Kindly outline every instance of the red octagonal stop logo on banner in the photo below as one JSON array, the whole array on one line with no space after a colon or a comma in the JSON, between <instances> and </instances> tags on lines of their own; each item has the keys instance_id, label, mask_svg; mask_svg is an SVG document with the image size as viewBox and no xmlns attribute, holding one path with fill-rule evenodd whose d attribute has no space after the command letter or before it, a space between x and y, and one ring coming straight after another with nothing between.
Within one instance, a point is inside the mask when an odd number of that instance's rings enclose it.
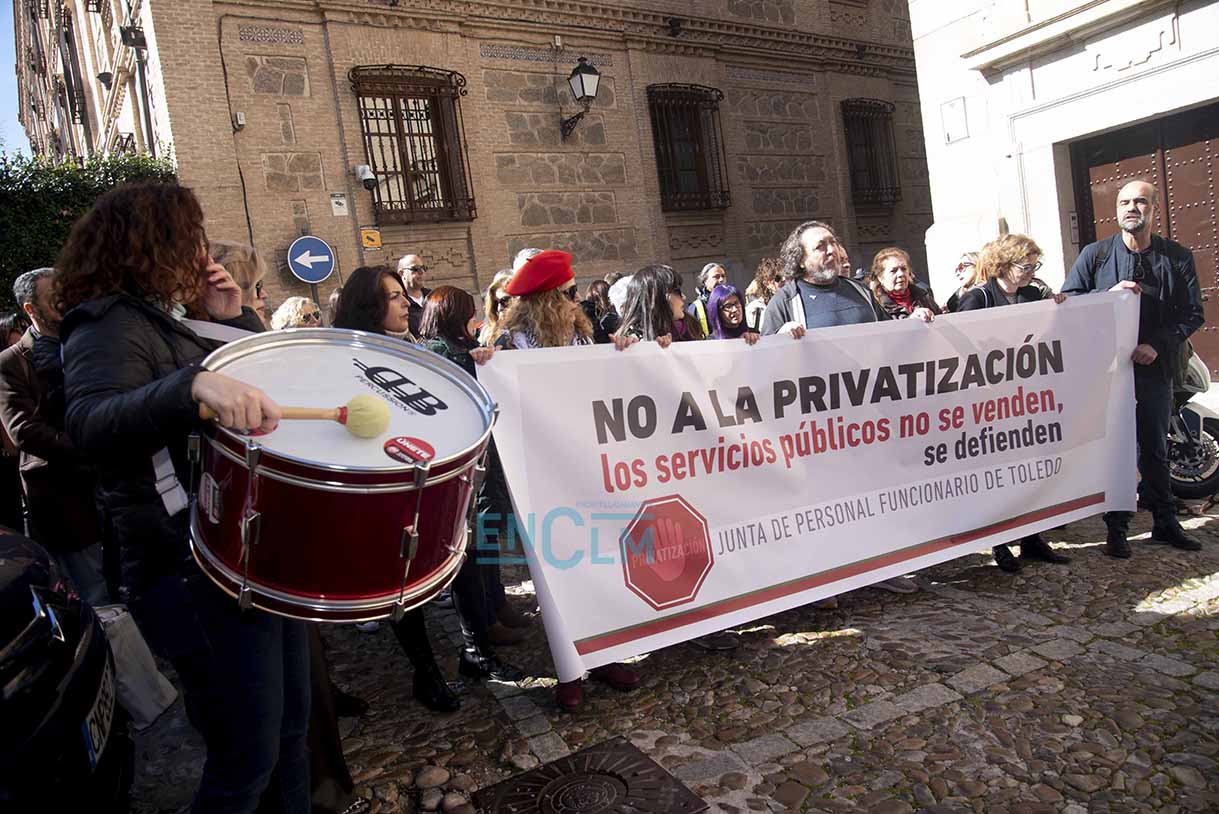
<instances>
[{"instance_id":1,"label":"red octagonal stop logo on banner","mask_svg":"<svg viewBox=\"0 0 1219 814\"><path fill-rule=\"evenodd\" d=\"M680 496L675 495L646 500L620 537L625 585L654 609L659 610L693 601L714 563L707 523L704 517Z\"/></svg>"}]
</instances>

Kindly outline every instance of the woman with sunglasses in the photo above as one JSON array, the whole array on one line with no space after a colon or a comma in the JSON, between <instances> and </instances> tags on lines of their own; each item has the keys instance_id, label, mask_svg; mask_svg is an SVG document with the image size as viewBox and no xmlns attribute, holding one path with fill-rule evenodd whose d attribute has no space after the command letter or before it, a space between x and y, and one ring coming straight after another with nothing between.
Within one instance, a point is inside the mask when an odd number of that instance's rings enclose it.
<instances>
[{"instance_id":1,"label":"woman with sunglasses","mask_svg":"<svg viewBox=\"0 0 1219 814\"><path fill-rule=\"evenodd\" d=\"M495 274L485 296L484 303L484 320L479 329L478 338L479 344L485 347L492 347L506 342L503 325L504 317L513 300L512 296L505 291L504 287L513 276L512 269L502 269Z\"/></svg>"},{"instance_id":2,"label":"woman with sunglasses","mask_svg":"<svg viewBox=\"0 0 1219 814\"><path fill-rule=\"evenodd\" d=\"M687 318L682 290L682 275L670 266L654 263L641 269L629 279L622 311L622 321L616 333L617 337L629 337L642 341L655 341L662 347L667 347L673 342L705 339L697 319Z\"/></svg>"},{"instance_id":3,"label":"woman with sunglasses","mask_svg":"<svg viewBox=\"0 0 1219 814\"><path fill-rule=\"evenodd\" d=\"M504 317L504 327L510 337L510 347L517 349L556 348L593 344L591 323L580 306L569 253L548 249L530 257L523 263L504 287L506 292L516 298ZM613 663L590 670L590 677L621 691L635 689L639 683L638 675L621 664ZM569 675L561 672L556 690L556 701L561 708L572 711L582 706L584 694L582 674ZM613 344L620 350L629 346L634 340L616 337Z\"/></svg>"},{"instance_id":4,"label":"woman with sunglasses","mask_svg":"<svg viewBox=\"0 0 1219 814\"><path fill-rule=\"evenodd\" d=\"M488 449L485 478L476 499L478 514L475 539L452 585L454 606L458 614L464 643L459 662L459 674L470 678L514 682L526 677L521 670L498 659L494 647L520 643L530 622L508 603L500 576L499 541L502 523L513 511L496 445L493 439ZM476 378L478 365L485 364L498 349L481 347L474 338L475 302L470 293L453 286L440 286L433 290L426 300L420 326L421 342L424 347L448 359Z\"/></svg>"},{"instance_id":5,"label":"woman with sunglasses","mask_svg":"<svg viewBox=\"0 0 1219 814\"><path fill-rule=\"evenodd\" d=\"M976 272L978 253L974 252L967 252L962 254L956 267L954 273L959 287L949 298L944 309L946 313L952 313L958 310L961 297L978 282Z\"/></svg>"},{"instance_id":6,"label":"woman with sunglasses","mask_svg":"<svg viewBox=\"0 0 1219 814\"><path fill-rule=\"evenodd\" d=\"M1041 266L1042 251L1032 239L1020 234L1008 234L988 243L980 252L977 267L979 284L966 292L961 298L958 310L964 312L1052 299L1060 304L1067 299L1063 294L1047 293L1034 282L1034 275ZM1069 562L1069 558L1056 552L1037 533L1021 538L1021 560L1035 559L1060 564ZM1022 564L1012 554L1007 544L1001 544L992 549L996 565L1005 572L1012 573L1019 571Z\"/></svg>"},{"instance_id":7,"label":"woman with sunglasses","mask_svg":"<svg viewBox=\"0 0 1219 814\"><path fill-rule=\"evenodd\" d=\"M321 312L319 306L307 297L290 297L279 306L271 318L270 325L273 330L279 330L291 328L321 327Z\"/></svg>"},{"instance_id":8,"label":"woman with sunglasses","mask_svg":"<svg viewBox=\"0 0 1219 814\"><path fill-rule=\"evenodd\" d=\"M909 254L897 247L888 247L876 254L871 265L869 282L874 297L879 307L892 319L901 319L912 317L928 322L941 312L930 291L915 283Z\"/></svg>"},{"instance_id":9,"label":"woman with sunglasses","mask_svg":"<svg viewBox=\"0 0 1219 814\"><path fill-rule=\"evenodd\" d=\"M264 284L263 279L267 272L267 265L252 246L234 241L218 240L210 243L213 260L227 270L241 291L243 307L251 308L266 325L268 322Z\"/></svg>"}]
</instances>

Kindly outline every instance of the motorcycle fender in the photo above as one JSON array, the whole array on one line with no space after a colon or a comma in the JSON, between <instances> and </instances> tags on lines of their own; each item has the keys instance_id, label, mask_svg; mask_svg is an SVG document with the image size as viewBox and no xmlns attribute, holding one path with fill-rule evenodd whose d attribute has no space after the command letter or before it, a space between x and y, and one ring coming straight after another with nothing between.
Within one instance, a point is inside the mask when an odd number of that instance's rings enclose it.
<instances>
[{"instance_id":1,"label":"motorcycle fender","mask_svg":"<svg viewBox=\"0 0 1219 814\"><path fill-rule=\"evenodd\" d=\"M1208 420L1212 420L1219 421L1219 414L1204 405L1193 402L1190 402L1183 406L1181 410L1182 417L1191 432L1196 436L1200 432L1203 421Z\"/></svg>"}]
</instances>

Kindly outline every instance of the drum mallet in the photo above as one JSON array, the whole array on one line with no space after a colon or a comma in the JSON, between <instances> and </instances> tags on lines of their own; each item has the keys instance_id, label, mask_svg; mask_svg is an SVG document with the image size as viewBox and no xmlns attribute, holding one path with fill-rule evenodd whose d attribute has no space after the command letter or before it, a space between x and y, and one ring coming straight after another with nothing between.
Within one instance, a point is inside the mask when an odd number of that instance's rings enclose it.
<instances>
[{"instance_id":1,"label":"drum mallet","mask_svg":"<svg viewBox=\"0 0 1219 814\"><path fill-rule=\"evenodd\" d=\"M390 414L388 405L384 400L368 394L361 394L352 398L346 405L334 408L288 407L281 407L282 418L289 420L331 420L342 424L352 435L362 438L373 438L382 434L388 429ZM199 404L199 414L202 419L209 420L217 418L217 414L204 404Z\"/></svg>"}]
</instances>

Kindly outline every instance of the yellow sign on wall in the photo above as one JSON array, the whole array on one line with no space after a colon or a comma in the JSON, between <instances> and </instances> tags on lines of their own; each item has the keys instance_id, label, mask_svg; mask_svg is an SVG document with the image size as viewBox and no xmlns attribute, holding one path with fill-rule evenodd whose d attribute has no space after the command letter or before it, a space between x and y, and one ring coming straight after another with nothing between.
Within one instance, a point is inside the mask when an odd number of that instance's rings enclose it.
<instances>
[{"instance_id":1,"label":"yellow sign on wall","mask_svg":"<svg viewBox=\"0 0 1219 814\"><path fill-rule=\"evenodd\" d=\"M378 249L382 248L381 234L378 229L365 227L360 229L360 235L363 248L370 249Z\"/></svg>"}]
</instances>

